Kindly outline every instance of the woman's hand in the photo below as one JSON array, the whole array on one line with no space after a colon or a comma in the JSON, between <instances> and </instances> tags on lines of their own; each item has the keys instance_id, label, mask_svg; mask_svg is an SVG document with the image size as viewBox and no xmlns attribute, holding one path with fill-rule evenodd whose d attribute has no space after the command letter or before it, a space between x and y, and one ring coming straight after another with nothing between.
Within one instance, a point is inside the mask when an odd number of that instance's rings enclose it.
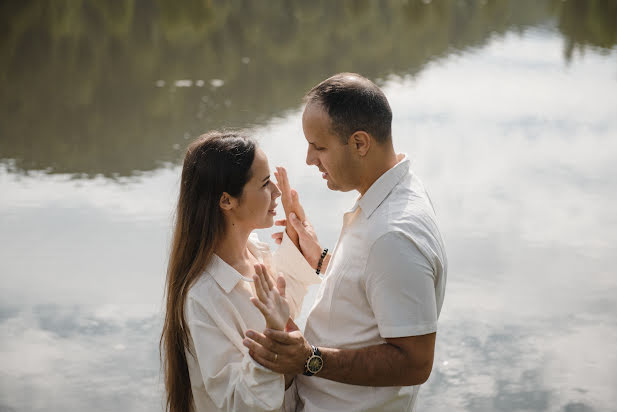
<instances>
[{"instance_id":1,"label":"woman's hand","mask_svg":"<svg viewBox=\"0 0 617 412\"><path fill-rule=\"evenodd\" d=\"M255 266L256 275L253 276L257 297L251 297L251 302L259 309L266 319L266 328L284 331L290 317L290 308L285 296L285 281L283 277L279 276L276 281L276 288L266 268L262 263Z\"/></svg>"},{"instance_id":2,"label":"woman's hand","mask_svg":"<svg viewBox=\"0 0 617 412\"><path fill-rule=\"evenodd\" d=\"M313 227L307 219L303 208L299 201L298 193L290 186L285 168L281 167L277 167L274 173L279 188L281 192L281 199L285 213L286 219L276 221L274 225L281 226L285 226L287 235L303 255L311 267L316 268L323 249L320 245ZM283 232L276 232L272 236L276 244L282 244ZM329 254L324 260L322 266L322 272L325 272L329 259Z\"/></svg>"},{"instance_id":3,"label":"woman's hand","mask_svg":"<svg viewBox=\"0 0 617 412\"><path fill-rule=\"evenodd\" d=\"M305 212L299 201L298 193L290 186L286 170L284 167L277 167L274 173L279 189L281 192L281 200L286 217L286 221L289 221L290 215L291 213L295 213L298 218L302 222L306 220ZM292 225L287 225L286 230L287 234L294 244L299 248L299 237L297 232Z\"/></svg>"}]
</instances>

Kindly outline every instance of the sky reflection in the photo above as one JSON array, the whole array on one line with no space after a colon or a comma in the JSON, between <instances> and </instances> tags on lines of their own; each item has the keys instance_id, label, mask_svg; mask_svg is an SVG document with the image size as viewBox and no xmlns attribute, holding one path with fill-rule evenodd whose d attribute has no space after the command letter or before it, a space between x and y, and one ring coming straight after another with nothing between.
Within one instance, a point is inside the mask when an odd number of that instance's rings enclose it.
<instances>
[{"instance_id":1,"label":"sky reflection","mask_svg":"<svg viewBox=\"0 0 617 412\"><path fill-rule=\"evenodd\" d=\"M434 61L416 76L387 78L384 89L393 107L395 146L413 159L413 167L431 191L448 249L450 271L433 374L420 393L418 411L610 410L617 402L617 354L617 286L613 258L617 250L617 138L617 52L576 54L564 65L562 39L551 31L539 30L492 40L486 47ZM75 179L66 175L16 174L0 168L0 244L1 301L0 312L0 399L0 410L93 410L153 410L160 404L157 345L167 248L180 170L176 165L126 179ZM255 130L272 166L284 164L324 245L335 245L343 211L353 204L355 195L329 192L316 169L304 165L305 148L298 109ZM265 241L274 229L259 231Z\"/></svg>"}]
</instances>

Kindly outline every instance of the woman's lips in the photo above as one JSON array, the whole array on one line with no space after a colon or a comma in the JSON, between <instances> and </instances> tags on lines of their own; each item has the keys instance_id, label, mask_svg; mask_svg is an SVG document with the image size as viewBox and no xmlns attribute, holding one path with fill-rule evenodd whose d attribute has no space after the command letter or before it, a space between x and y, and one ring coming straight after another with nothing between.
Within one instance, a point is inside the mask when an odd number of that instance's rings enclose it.
<instances>
[{"instance_id":1,"label":"woman's lips","mask_svg":"<svg viewBox=\"0 0 617 412\"><path fill-rule=\"evenodd\" d=\"M275 210L278 205L276 203L272 208L268 210L268 214L273 215L271 216L275 216L276 214L276 210Z\"/></svg>"}]
</instances>

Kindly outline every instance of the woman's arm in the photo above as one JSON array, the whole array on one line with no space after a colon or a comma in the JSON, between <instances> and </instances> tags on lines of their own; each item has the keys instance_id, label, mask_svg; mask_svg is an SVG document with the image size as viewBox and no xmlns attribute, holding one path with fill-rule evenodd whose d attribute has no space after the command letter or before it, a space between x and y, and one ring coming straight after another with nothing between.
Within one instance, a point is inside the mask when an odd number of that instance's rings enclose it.
<instances>
[{"instance_id":1,"label":"woman's arm","mask_svg":"<svg viewBox=\"0 0 617 412\"><path fill-rule=\"evenodd\" d=\"M290 306L290 314L293 319L298 315L302 307L302 303L310 285L319 284L322 280L315 272L298 249L292 242L285 232L281 244L277 250L273 253L272 258L273 265L277 275L284 275L286 286L286 299Z\"/></svg>"},{"instance_id":2,"label":"woman's arm","mask_svg":"<svg viewBox=\"0 0 617 412\"><path fill-rule=\"evenodd\" d=\"M256 363L242 346L242 336L238 334L236 343L234 336L237 332L232 317L232 308L218 307L210 312L197 300L189 298L186 311L188 324L194 349L193 353L196 358L199 371L191 370L191 375L200 374L209 397L220 410L241 412L256 411L278 411L283 402L284 392L284 376L271 371Z\"/></svg>"},{"instance_id":3,"label":"woman's arm","mask_svg":"<svg viewBox=\"0 0 617 412\"><path fill-rule=\"evenodd\" d=\"M251 301L262 313L266 320L266 327L278 330L284 330L290 316L290 308L285 297L286 293L286 286L284 277L280 276L276 279L276 288L272 279L264 265L255 265L256 274L253 278L257 295L257 297L252 297ZM293 382L295 375L285 375L285 389L287 390Z\"/></svg>"},{"instance_id":4,"label":"woman's arm","mask_svg":"<svg viewBox=\"0 0 617 412\"><path fill-rule=\"evenodd\" d=\"M266 319L266 328L270 328L276 330L285 330L285 327L290 317L290 307L285 296L286 290L286 283L283 276L279 276L276 280L276 288L274 282L267 269L262 263L255 265L256 275L253 275L257 297L251 297L251 302L259 309Z\"/></svg>"},{"instance_id":5,"label":"woman's arm","mask_svg":"<svg viewBox=\"0 0 617 412\"><path fill-rule=\"evenodd\" d=\"M285 214L285 219L276 221L275 224L286 228L284 232L276 232L272 236L277 244L282 244L285 238L284 233L288 236L291 241L301 253L314 271L318 264L323 249L318 240L314 229L308 220L299 199L298 193L291 186L285 168L281 167L277 167L277 171L274 173L277 180L277 184L281 192L281 198ZM330 259L329 253L324 259L320 268L322 273L325 273L327 267Z\"/></svg>"}]
</instances>

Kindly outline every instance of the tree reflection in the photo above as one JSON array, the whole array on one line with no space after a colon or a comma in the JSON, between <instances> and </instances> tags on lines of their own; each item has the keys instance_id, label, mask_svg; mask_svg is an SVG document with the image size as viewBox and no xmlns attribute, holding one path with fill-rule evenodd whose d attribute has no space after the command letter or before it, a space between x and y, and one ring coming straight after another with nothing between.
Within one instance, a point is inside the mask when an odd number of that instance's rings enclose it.
<instances>
[{"instance_id":1,"label":"tree reflection","mask_svg":"<svg viewBox=\"0 0 617 412\"><path fill-rule=\"evenodd\" d=\"M566 2L557 1L555 9L559 19L558 27L567 42L564 51L565 59L570 60L575 49L582 51L588 46L604 49L611 49L617 42L617 3L613 0L570 0Z\"/></svg>"},{"instance_id":2,"label":"tree reflection","mask_svg":"<svg viewBox=\"0 0 617 412\"><path fill-rule=\"evenodd\" d=\"M414 75L429 61L466 48L480 46L494 35L550 23L554 18L567 43L565 54L569 59L573 50L587 47L612 48L616 42L615 1L534 1L530 0L476 1L401 1L373 2L364 0L340 2L320 1L190 1L179 4L170 0L139 0L120 2L49 0L2 3L0 9L0 104L2 119L0 126L0 158L11 159L12 170L20 172L36 169L83 175L129 175L135 171L151 170L166 162L177 162L186 138L218 126L249 127L298 107L302 94L316 82L338 71L355 71L377 80L393 75ZM176 80L192 80L192 87L177 87Z\"/></svg>"}]
</instances>

